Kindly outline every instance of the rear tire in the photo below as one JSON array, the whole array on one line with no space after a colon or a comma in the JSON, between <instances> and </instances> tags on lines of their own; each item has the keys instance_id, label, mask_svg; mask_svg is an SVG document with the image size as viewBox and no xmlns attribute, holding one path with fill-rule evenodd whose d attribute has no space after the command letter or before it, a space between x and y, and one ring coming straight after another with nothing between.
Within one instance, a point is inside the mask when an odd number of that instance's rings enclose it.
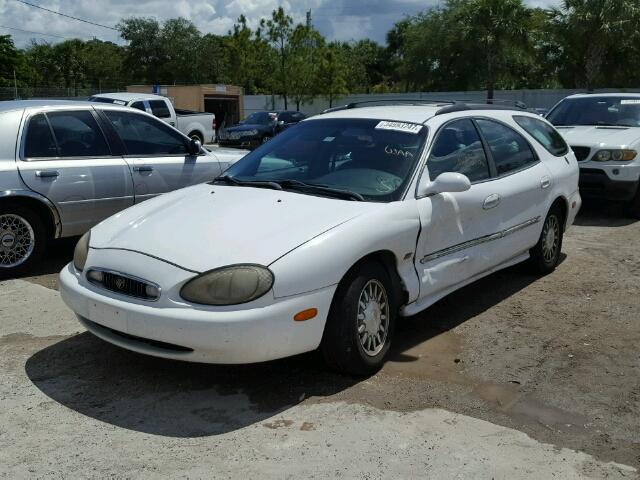
<instances>
[{"instance_id":1,"label":"rear tire","mask_svg":"<svg viewBox=\"0 0 640 480\"><path fill-rule=\"evenodd\" d=\"M394 296L394 290L391 279L383 266L376 262L367 262L348 273L338 286L331 306L320 349L328 366L341 373L357 376L368 376L378 371L384 363L393 335L397 310L397 300Z\"/></svg>"},{"instance_id":2,"label":"rear tire","mask_svg":"<svg viewBox=\"0 0 640 480\"><path fill-rule=\"evenodd\" d=\"M545 219L540 237L537 244L530 250L530 258L529 262L534 272L541 275L545 275L554 271L559 262L563 238L563 227L564 217L561 209L558 205L554 205L548 213Z\"/></svg>"},{"instance_id":3,"label":"rear tire","mask_svg":"<svg viewBox=\"0 0 640 480\"><path fill-rule=\"evenodd\" d=\"M200 141L201 144L204 145L204 140L201 135L197 132L191 132L189 135L189 136L192 140L196 140Z\"/></svg>"},{"instance_id":4,"label":"rear tire","mask_svg":"<svg viewBox=\"0 0 640 480\"><path fill-rule=\"evenodd\" d=\"M44 222L36 212L25 206L13 203L0 204L0 279L12 278L31 271L41 258L47 248L47 233Z\"/></svg>"}]
</instances>

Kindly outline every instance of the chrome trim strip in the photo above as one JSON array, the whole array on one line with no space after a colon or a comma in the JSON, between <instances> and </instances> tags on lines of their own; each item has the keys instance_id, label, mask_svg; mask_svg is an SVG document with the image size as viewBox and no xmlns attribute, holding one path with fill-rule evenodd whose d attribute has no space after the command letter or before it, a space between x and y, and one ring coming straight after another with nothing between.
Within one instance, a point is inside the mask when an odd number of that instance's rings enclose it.
<instances>
[{"instance_id":1,"label":"chrome trim strip","mask_svg":"<svg viewBox=\"0 0 640 480\"><path fill-rule=\"evenodd\" d=\"M85 279L86 278L88 282L107 291L132 298L135 298L143 301L156 302L161 298L162 292L160 285L140 277L118 271L97 267L91 267L91 268L86 269ZM106 273L119 276L154 287L158 290L158 296L155 298L144 298L113 290L106 288L103 283L92 280L87 274L91 271L97 271L102 273Z\"/></svg>"},{"instance_id":2,"label":"chrome trim strip","mask_svg":"<svg viewBox=\"0 0 640 480\"><path fill-rule=\"evenodd\" d=\"M11 189L9 190L0 191L0 198L13 197L28 197L39 201L47 206L53 218L54 226L54 238L60 238L62 231L61 219L58 211L54 204L46 197L30 190L20 189Z\"/></svg>"},{"instance_id":3,"label":"chrome trim strip","mask_svg":"<svg viewBox=\"0 0 640 480\"><path fill-rule=\"evenodd\" d=\"M525 228L526 228L539 222L541 217L539 216L498 232L480 237L434 252L423 257L420 261L421 265L436 259L488 242L503 238Z\"/></svg>"}]
</instances>

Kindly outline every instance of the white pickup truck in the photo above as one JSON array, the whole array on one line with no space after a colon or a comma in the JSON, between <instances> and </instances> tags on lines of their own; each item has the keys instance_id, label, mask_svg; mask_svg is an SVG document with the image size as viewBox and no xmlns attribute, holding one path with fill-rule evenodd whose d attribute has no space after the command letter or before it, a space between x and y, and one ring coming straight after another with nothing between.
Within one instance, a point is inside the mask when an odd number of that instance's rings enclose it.
<instances>
[{"instance_id":1,"label":"white pickup truck","mask_svg":"<svg viewBox=\"0 0 640 480\"><path fill-rule=\"evenodd\" d=\"M123 93L107 93L94 95L88 99L93 102L110 103L136 108L156 116L191 138L199 140L203 144L216 142L216 122L215 115L210 113L176 109L168 98L159 95L139 93Z\"/></svg>"}]
</instances>

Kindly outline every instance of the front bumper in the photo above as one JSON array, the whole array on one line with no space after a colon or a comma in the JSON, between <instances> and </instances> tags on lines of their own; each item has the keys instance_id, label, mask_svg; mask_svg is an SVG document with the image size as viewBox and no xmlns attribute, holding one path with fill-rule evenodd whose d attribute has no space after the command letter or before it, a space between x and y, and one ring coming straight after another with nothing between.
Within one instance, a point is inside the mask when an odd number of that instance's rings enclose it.
<instances>
[{"instance_id":1,"label":"front bumper","mask_svg":"<svg viewBox=\"0 0 640 480\"><path fill-rule=\"evenodd\" d=\"M579 187L581 195L585 198L597 198L615 201L629 201L634 198L638 189L639 182L637 178L625 176L619 180L614 177L615 168L606 170L601 168L580 167Z\"/></svg>"},{"instance_id":2,"label":"front bumper","mask_svg":"<svg viewBox=\"0 0 640 480\"><path fill-rule=\"evenodd\" d=\"M250 138L230 139L218 139L218 144L219 146L235 148L246 149L252 149L256 148L261 144L261 140L258 138L248 137Z\"/></svg>"},{"instance_id":3,"label":"front bumper","mask_svg":"<svg viewBox=\"0 0 640 480\"><path fill-rule=\"evenodd\" d=\"M136 352L166 358L197 362L228 364L253 363L281 358L313 350L319 346L336 286L332 286L304 294L278 299L271 297L257 300L258 306L219 307L192 306L175 304L162 300L156 303L146 302L121 296L92 285L69 264L60 272L60 292L63 300L76 314L89 331L109 342ZM318 315L313 319L302 322L294 322L293 317L297 312L314 307L318 309ZM177 268L166 264L166 269ZM148 259L143 261L163 262Z\"/></svg>"}]
</instances>

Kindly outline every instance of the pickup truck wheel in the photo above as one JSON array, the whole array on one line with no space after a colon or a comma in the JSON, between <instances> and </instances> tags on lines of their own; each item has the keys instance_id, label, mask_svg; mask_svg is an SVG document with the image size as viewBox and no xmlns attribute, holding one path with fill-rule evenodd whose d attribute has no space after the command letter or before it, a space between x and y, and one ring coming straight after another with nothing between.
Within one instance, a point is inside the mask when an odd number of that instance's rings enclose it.
<instances>
[{"instance_id":1,"label":"pickup truck wheel","mask_svg":"<svg viewBox=\"0 0 640 480\"><path fill-rule=\"evenodd\" d=\"M189 135L189 136L192 140L196 140L200 141L201 144L204 145L204 140L201 135L197 132L191 132Z\"/></svg>"},{"instance_id":2,"label":"pickup truck wheel","mask_svg":"<svg viewBox=\"0 0 640 480\"><path fill-rule=\"evenodd\" d=\"M34 211L27 207L10 203L5 205L0 205L0 279L9 278L18 276L31 270L41 257L46 248L47 238L46 231L43 221Z\"/></svg>"},{"instance_id":3,"label":"pickup truck wheel","mask_svg":"<svg viewBox=\"0 0 640 480\"><path fill-rule=\"evenodd\" d=\"M559 262L563 238L563 215L561 210L557 205L552 207L545 219L540 237L537 244L530 250L530 264L534 272L543 275L545 275L554 271Z\"/></svg>"},{"instance_id":4,"label":"pickup truck wheel","mask_svg":"<svg viewBox=\"0 0 640 480\"><path fill-rule=\"evenodd\" d=\"M341 282L336 291L331 307L320 348L327 364L336 371L357 376L365 376L373 374L382 367L393 336L397 305L391 279L383 266L376 262L368 262L348 274Z\"/></svg>"}]
</instances>

